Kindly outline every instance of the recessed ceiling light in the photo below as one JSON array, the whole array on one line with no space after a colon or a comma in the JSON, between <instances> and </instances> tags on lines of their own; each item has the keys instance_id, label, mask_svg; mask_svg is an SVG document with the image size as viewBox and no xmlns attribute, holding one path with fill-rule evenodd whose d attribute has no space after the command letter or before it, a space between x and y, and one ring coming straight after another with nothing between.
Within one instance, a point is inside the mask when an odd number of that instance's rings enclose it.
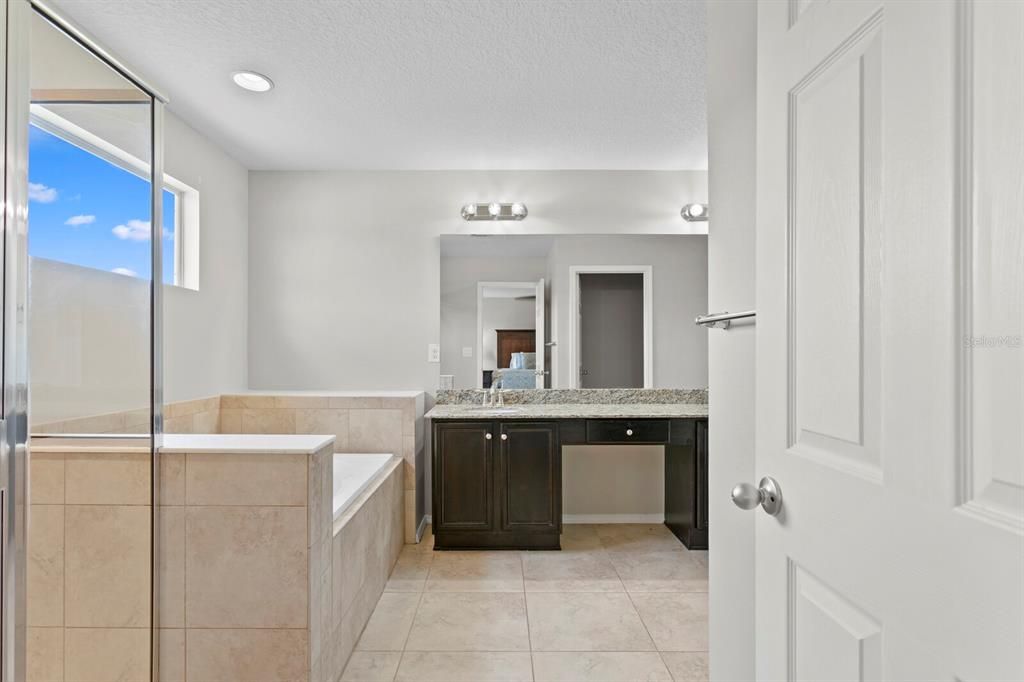
<instances>
[{"instance_id":1,"label":"recessed ceiling light","mask_svg":"<svg viewBox=\"0 0 1024 682\"><path fill-rule=\"evenodd\" d=\"M232 74L232 78L235 84L244 89L255 92L266 92L272 89L274 85L270 78L261 74L250 71L239 71Z\"/></svg>"}]
</instances>

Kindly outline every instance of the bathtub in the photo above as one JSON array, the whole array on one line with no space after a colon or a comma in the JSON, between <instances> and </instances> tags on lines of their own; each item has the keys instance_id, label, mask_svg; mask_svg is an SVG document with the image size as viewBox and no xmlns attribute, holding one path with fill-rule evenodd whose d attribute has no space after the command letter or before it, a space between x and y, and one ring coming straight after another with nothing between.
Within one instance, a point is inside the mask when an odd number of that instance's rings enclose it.
<instances>
[{"instance_id":1,"label":"bathtub","mask_svg":"<svg viewBox=\"0 0 1024 682\"><path fill-rule=\"evenodd\" d=\"M360 495L365 492L393 458L392 454L367 454L335 453L333 463L333 489L334 519L337 520Z\"/></svg>"}]
</instances>

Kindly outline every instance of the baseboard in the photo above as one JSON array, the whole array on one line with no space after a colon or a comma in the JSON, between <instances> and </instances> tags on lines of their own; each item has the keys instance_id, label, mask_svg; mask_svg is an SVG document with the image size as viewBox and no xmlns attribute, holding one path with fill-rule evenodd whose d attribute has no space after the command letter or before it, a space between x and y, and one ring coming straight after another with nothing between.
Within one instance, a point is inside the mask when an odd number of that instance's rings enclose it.
<instances>
[{"instance_id":1,"label":"baseboard","mask_svg":"<svg viewBox=\"0 0 1024 682\"><path fill-rule=\"evenodd\" d=\"M417 544L421 541L426 527L431 521L431 515L425 515L421 520L415 534L416 542Z\"/></svg>"},{"instance_id":2,"label":"baseboard","mask_svg":"<svg viewBox=\"0 0 1024 682\"><path fill-rule=\"evenodd\" d=\"M649 514L563 514L563 524L663 524L665 519L663 513L653 513Z\"/></svg>"}]
</instances>

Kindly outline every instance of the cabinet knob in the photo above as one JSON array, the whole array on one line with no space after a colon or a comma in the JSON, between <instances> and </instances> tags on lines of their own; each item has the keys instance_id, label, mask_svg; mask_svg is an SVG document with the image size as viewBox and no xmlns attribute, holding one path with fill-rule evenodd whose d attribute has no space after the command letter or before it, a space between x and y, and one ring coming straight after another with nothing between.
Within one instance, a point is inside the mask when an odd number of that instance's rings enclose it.
<instances>
[{"instance_id":1,"label":"cabinet knob","mask_svg":"<svg viewBox=\"0 0 1024 682\"><path fill-rule=\"evenodd\" d=\"M634 432L633 431L632 429L628 428L627 427L626 434L628 436L632 436Z\"/></svg>"},{"instance_id":2,"label":"cabinet knob","mask_svg":"<svg viewBox=\"0 0 1024 682\"><path fill-rule=\"evenodd\" d=\"M490 433L486 433L485 435L485 439L490 440L492 439L492 434Z\"/></svg>"},{"instance_id":3,"label":"cabinet knob","mask_svg":"<svg viewBox=\"0 0 1024 682\"><path fill-rule=\"evenodd\" d=\"M508 434L504 433L502 434L501 435L501 440L504 441L508 440Z\"/></svg>"}]
</instances>

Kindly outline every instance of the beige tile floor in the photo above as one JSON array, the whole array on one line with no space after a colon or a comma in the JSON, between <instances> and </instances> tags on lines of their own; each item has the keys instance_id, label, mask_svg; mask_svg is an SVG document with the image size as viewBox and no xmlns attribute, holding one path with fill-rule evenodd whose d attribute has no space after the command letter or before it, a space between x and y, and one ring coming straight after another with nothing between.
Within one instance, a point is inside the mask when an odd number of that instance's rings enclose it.
<instances>
[{"instance_id":1,"label":"beige tile floor","mask_svg":"<svg viewBox=\"0 0 1024 682\"><path fill-rule=\"evenodd\" d=\"M662 525L566 525L560 552L434 552L430 541L406 546L344 672L342 682L706 682L708 675L707 552L689 551Z\"/></svg>"}]
</instances>

